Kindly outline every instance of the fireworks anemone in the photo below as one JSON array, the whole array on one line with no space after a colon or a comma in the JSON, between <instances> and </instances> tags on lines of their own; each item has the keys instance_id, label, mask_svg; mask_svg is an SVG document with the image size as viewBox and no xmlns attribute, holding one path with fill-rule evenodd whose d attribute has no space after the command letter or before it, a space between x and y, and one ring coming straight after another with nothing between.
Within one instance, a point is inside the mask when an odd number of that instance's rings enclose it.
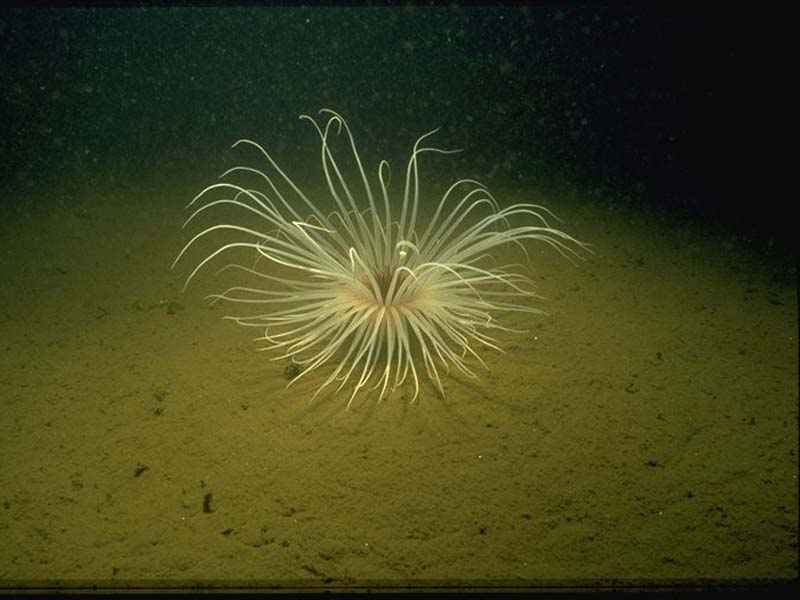
<instances>
[{"instance_id":1,"label":"fireworks anemone","mask_svg":"<svg viewBox=\"0 0 800 600\"><path fill-rule=\"evenodd\" d=\"M256 150L268 164L268 172L248 166L234 166L193 198L186 208L197 206L184 224L184 228L200 214L226 205L263 225L257 229L234 223L219 223L206 227L187 242L173 263L173 267L199 239L226 230L236 240L221 244L198 262L185 281L184 289L205 265L238 248L253 254L254 267L229 263L219 270L235 270L246 276L248 285L237 285L208 298L257 308L259 314L223 317L241 325L263 329L262 349L278 353L271 360L291 359L300 372L289 385L327 365L335 365L313 396L337 381L339 391L352 382L348 408L360 390L374 381L373 390L380 389L378 401L410 379L414 385L413 403L419 396L421 365L441 394L445 395L439 371L454 368L470 378L477 378L469 363L473 360L487 367L478 351L484 347L502 351L490 330L517 331L500 325L495 316L504 312L542 313L521 300L538 297L530 288L530 281L515 264L497 266L491 253L506 245L518 245L527 254L523 242L542 240L568 258L579 257L586 245L547 223L555 216L543 206L521 202L503 209L480 182L464 178L453 183L441 197L433 215L423 219L420 213L419 155L427 152L445 154L457 152L424 145L438 129L418 137L406 165L402 203L390 203L389 164L383 159L377 167L377 191L368 178L348 124L340 114L324 108L320 122L304 114L299 118L309 121L319 134L322 172L335 209L327 214L294 183L264 148L253 140L241 139L232 146ZM355 183L347 183L331 147L331 140L343 132L357 177ZM269 270L257 268L264 259L273 265ZM259 180L260 190L246 183Z\"/></svg>"}]
</instances>

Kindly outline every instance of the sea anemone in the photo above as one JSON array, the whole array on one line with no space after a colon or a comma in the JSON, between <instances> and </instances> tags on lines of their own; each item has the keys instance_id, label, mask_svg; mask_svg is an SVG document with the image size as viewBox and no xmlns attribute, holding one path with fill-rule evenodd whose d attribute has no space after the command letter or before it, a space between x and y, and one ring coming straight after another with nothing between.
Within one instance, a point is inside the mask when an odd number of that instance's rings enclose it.
<instances>
[{"instance_id":1,"label":"sea anemone","mask_svg":"<svg viewBox=\"0 0 800 600\"><path fill-rule=\"evenodd\" d=\"M253 253L254 265L226 264L220 271L233 269L249 277L251 285L238 285L208 297L212 300L261 307L259 314L225 317L241 325L263 329L262 349L279 352L272 360L290 359L299 373L289 385L326 365L334 366L313 397L336 380L339 391L352 381L348 408L359 391L374 380L373 390L380 388L379 401L410 378L414 384L413 403L420 391L421 364L441 395L445 395L439 371L454 368L470 378L477 378L469 363L473 360L487 367L479 353L480 346L502 351L490 330L517 331L498 324L496 314L509 311L541 313L539 309L521 303L521 299L538 297L530 288L530 279L517 271L518 264L496 265L491 252L510 244L523 248L526 240L542 240L567 257L581 257L586 244L547 224L554 215L543 206L521 202L502 209L483 184L471 179L458 179L443 193L432 216L421 217L418 159L425 152L448 154L456 152L423 145L438 129L418 137L406 167L401 205L390 203L390 166L384 159L377 167L377 193L367 175L348 124L340 114L324 108L320 124L311 116L300 115L314 126L320 138L322 172L335 209L327 214L294 183L264 148L253 140L241 139L232 146L256 149L271 168L271 174L249 166L235 166L221 175L223 181L207 186L189 202L187 208L202 202L184 223L184 227L206 210L226 205L263 223L262 229L231 223L212 224L192 237L177 256L172 266L201 238L224 229L238 236L204 257L187 276L184 289L199 270L222 254L238 248ZM357 181L348 184L331 148L332 135L340 136L344 130ZM269 270L255 268L263 258L273 264ZM260 181L261 190L252 187L252 181ZM289 201L289 189L299 200Z\"/></svg>"}]
</instances>

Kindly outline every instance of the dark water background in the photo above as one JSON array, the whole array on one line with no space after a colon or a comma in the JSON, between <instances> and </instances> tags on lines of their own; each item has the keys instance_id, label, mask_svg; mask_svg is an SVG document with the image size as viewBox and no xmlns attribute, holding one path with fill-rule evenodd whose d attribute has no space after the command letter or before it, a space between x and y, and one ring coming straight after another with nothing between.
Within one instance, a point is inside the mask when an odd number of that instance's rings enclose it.
<instances>
[{"instance_id":1,"label":"dark water background","mask_svg":"<svg viewBox=\"0 0 800 600\"><path fill-rule=\"evenodd\" d=\"M100 187L129 186L144 178L172 179L177 172L199 172L236 138L247 136L260 139L291 160L312 134L295 116L329 106L360 123L365 151L370 157L401 156L418 135L440 125L447 143L467 149L463 165L474 175L532 181L538 185L578 184L588 191L604 188L637 204L669 212L683 209L750 237L792 243L784 196L765 191L770 182L757 177L765 163L765 140L773 133L768 123L769 90L777 84L768 65L770 21L743 9L714 10L668 3L588 5L561 3L483 7L409 5L398 7L189 7L1 9L0 176L6 188L21 191L3 199L11 208L24 204L25 190L81 179Z\"/></svg>"}]
</instances>

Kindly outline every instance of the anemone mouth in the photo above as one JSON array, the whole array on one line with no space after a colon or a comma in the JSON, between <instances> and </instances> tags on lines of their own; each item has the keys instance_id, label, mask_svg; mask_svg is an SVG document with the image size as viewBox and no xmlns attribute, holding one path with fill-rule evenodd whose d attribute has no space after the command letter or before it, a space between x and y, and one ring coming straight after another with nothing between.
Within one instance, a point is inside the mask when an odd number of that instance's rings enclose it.
<instances>
[{"instance_id":1,"label":"anemone mouth","mask_svg":"<svg viewBox=\"0 0 800 600\"><path fill-rule=\"evenodd\" d=\"M338 391L352 384L348 407L362 388L380 389L378 401L408 381L414 386L413 403L419 395L421 366L443 396L440 368L447 372L453 367L470 378L478 378L469 365L474 361L486 366L477 350L487 348L502 351L497 340L488 333L491 329L514 331L500 324L497 317L504 312L542 313L522 301L537 296L519 265L495 265L492 251L514 244L526 254L525 243L533 240L544 241L568 259L581 258L588 245L549 225L548 219L557 218L544 206L523 203L501 208L486 187L473 179L456 180L439 200L433 216L422 221L419 214L420 184L417 161L422 153L450 154L458 151L422 145L437 129L417 139L406 166L403 195L397 206L389 202L389 164L382 160L377 169L377 192L367 176L348 124L337 112L323 108L321 122L302 114L300 118L309 121L319 134L322 172L335 209L327 214L300 189L261 145L249 139L234 143L259 153L269 166L267 171L248 166L234 166L193 198L186 208L198 205L184 223L184 227L208 211L225 205L260 224L255 226L224 222L207 226L189 240L172 263L173 268L199 239L226 232L236 237L200 259L186 279L184 289L200 270L223 255L243 248L258 258L253 268L234 262L221 267L245 275L248 285L235 285L209 299L258 308L247 315L224 317L244 326L262 329L262 349L274 352L273 360L291 359L303 369L288 385L327 365L334 369L319 386L314 397L336 381ZM332 137L343 134L357 177L348 183L332 149ZM261 259L281 267L285 275L255 268ZM279 189L289 187L293 203Z\"/></svg>"},{"instance_id":2,"label":"anemone mouth","mask_svg":"<svg viewBox=\"0 0 800 600\"><path fill-rule=\"evenodd\" d=\"M393 279L395 275L393 270L389 268L385 268L379 271L376 271L373 275L375 279L378 289L372 297L376 303L386 305L391 303L391 298L389 294ZM406 272L402 271L398 275L398 285L402 285L409 276ZM365 287L370 287L369 276L362 275L360 279L361 284ZM409 301L413 301L412 297Z\"/></svg>"}]
</instances>

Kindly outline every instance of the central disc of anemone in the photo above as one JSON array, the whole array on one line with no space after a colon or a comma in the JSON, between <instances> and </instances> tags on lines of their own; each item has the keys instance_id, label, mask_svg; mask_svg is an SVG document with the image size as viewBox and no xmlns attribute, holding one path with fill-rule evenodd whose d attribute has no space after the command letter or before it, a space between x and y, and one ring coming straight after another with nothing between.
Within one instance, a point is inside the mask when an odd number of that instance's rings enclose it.
<instances>
[{"instance_id":1,"label":"central disc of anemone","mask_svg":"<svg viewBox=\"0 0 800 600\"><path fill-rule=\"evenodd\" d=\"M400 271L395 277L395 271L393 267L386 268L372 272L372 276L377 284L380 293L380 297L375 297L373 285L369 274L363 273L359 279L362 284L369 290L371 295L377 303L387 306L396 304L397 291L401 289L403 282L410 276L406 271ZM393 279L396 279L391 298L389 295Z\"/></svg>"}]
</instances>

